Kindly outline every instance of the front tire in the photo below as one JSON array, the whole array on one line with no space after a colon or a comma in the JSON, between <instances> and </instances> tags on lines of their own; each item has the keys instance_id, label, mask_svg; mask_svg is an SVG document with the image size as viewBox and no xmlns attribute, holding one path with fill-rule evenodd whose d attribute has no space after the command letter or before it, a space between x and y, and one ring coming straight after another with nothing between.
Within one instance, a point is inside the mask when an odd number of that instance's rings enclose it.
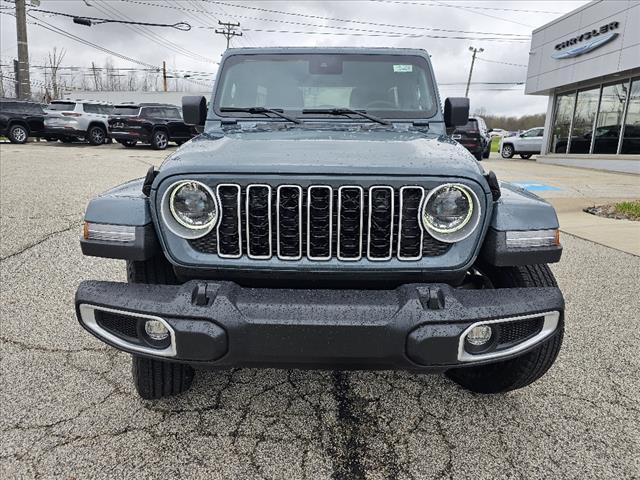
<instances>
[{"instance_id":1,"label":"front tire","mask_svg":"<svg viewBox=\"0 0 640 480\"><path fill-rule=\"evenodd\" d=\"M151 400L179 394L188 391L195 376L195 371L191 366L183 364L163 361L132 355L132 377L137 391L141 398ZM160 284L169 285L178 283L175 273L171 265L162 254L144 261L127 261L127 279L129 283Z\"/></svg>"},{"instance_id":2,"label":"front tire","mask_svg":"<svg viewBox=\"0 0 640 480\"><path fill-rule=\"evenodd\" d=\"M507 145L503 145L501 152L502 157L507 159L512 158L515 152L513 146L509 144L505 144Z\"/></svg>"},{"instance_id":3,"label":"front tire","mask_svg":"<svg viewBox=\"0 0 640 480\"><path fill-rule=\"evenodd\" d=\"M518 357L504 361L481 366L451 369L445 373L449 378L463 387L473 392L480 393L502 393L525 387L542 377L554 363L560 350L563 341L564 325L561 319L555 332L532 350ZM496 268L486 273L496 288L539 287L557 287L557 283L547 264L525 266Z\"/></svg>"},{"instance_id":4,"label":"front tire","mask_svg":"<svg viewBox=\"0 0 640 480\"><path fill-rule=\"evenodd\" d=\"M23 144L27 142L28 136L28 132L27 128L22 125L13 125L9 130L8 137L11 143L16 144Z\"/></svg>"},{"instance_id":5,"label":"front tire","mask_svg":"<svg viewBox=\"0 0 640 480\"><path fill-rule=\"evenodd\" d=\"M158 150L163 150L167 148L169 140L168 134L165 130L159 129L154 131L152 135L151 141L151 145L153 149Z\"/></svg>"}]
</instances>

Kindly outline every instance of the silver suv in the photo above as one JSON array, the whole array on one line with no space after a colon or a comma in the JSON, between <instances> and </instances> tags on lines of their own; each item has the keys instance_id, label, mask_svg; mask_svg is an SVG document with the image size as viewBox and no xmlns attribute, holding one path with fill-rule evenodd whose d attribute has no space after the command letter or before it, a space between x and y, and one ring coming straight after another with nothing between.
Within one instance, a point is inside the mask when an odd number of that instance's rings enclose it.
<instances>
[{"instance_id":1,"label":"silver suv","mask_svg":"<svg viewBox=\"0 0 640 480\"><path fill-rule=\"evenodd\" d=\"M47 133L46 138L52 140L61 140L64 144L83 139L93 145L100 145L106 142L108 138L108 116L113 109L112 105L102 102L78 100L74 101L66 100L58 100L50 103L46 109L47 116L45 120L45 125Z\"/></svg>"},{"instance_id":2,"label":"silver suv","mask_svg":"<svg viewBox=\"0 0 640 480\"><path fill-rule=\"evenodd\" d=\"M508 137L503 137L501 141L499 149L503 158L512 158L515 154L519 154L521 158L528 159L534 154L539 154L541 153L544 130L544 127L536 127L525 131L517 135Z\"/></svg>"}]
</instances>

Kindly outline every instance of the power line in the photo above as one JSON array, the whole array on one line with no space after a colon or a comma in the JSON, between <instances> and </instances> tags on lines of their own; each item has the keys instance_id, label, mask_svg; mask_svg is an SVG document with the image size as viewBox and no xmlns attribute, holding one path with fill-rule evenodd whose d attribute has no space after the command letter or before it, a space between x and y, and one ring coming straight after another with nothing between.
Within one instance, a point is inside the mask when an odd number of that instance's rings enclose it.
<instances>
[{"instance_id":1,"label":"power line","mask_svg":"<svg viewBox=\"0 0 640 480\"><path fill-rule=\"evenodd\" d=\"M268 9L243 5L238 5L215 1L207 2L219 6L222 4L237 8L242 8L249 9L282 15L289 15L313 19L375 26L380 27L397 28L422 31L429 31L449 33L458 33L480 35L491 35L509 37L523 41L528 41L531 36L519 34L496 32L482 32L414 26L403 25L337 18ZM253 20L313 27L370 33L394 33L385 31L357 28L344 26L324 25L288 20L247 16L234 14L233 17L237 18ZM195 10L182 7L175 7L164 4L159 4L136 0L119 0L123 2L155 7L175 9L183 11L194 11L202 13L202 10ZM243 27L243 31L248 30Z\"/></svg>"},{"instance_id":2,"label":"power line","mask_svg":"<svg viewBox=\"0 0 640 480\"><path fill-rule=\"evenodd\" d=\"M522 64L518 64L507 62L492 60L478 57L476 60L480 60L484 62L507 65L526 68L529 66Z\"/></svg>"},{"instance_id":3,"label":"power line","mask_svg":"<svg viewBox=\"0 0 640 480\"><path fill-rule=\"evenodd\" d=\"M175 43L168 40L149 29L142 27L130 26L130 30L134 31L144 36L152 41L156 44L160 44L173 51L182 55L201 62L212 63L212 60L195 52L189 50ZM109 14L114 14L122 18L132 18L121 12L115 7L110 5L106 2L101 2L102 8L99 5L95 4L93 6L104 13Z\"/></svg>"},{"instance_id":4,"label":"power line","mask_svg":"<svg viewBox=\"0 0 640 480\"><path fill-rule=\"evenodd\" d=\"M562 14L562 12L552 11L537 10L523 9L503 8L495 7L471 6L465 6L465 8L472 9L482 10L499 11L507 11L520 12L533 13L556 14ZM433 3L426 3L414 1L400 0L367 0L373 2L383 3L404 4L415 5L427 7L440 6L446 6L444 5L433 5Z\"/></svg>"},{"instance_id":5,"label":"power line","mask_svg":"<svg viewBox=\"0 0 640 480\"><path fill-rule=\"evenodd\" d=\"M532 26L527 24L501 17L492 15L485 13L476 11L472 13L490 18L523 26L530 28L534 28ZM469 11L468 7L459 5L452 5L439 2L434 2L441 6L451 8L461 9L464 10Z\"/></svg>"}]
</instances>

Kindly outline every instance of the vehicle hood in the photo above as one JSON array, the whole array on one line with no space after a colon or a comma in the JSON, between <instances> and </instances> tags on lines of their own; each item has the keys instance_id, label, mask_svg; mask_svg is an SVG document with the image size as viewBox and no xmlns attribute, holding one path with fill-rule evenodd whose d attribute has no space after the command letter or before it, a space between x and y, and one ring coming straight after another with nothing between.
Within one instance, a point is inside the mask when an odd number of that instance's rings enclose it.
<instances>
[{"instance_id":1,"label":"vehicle hood","mask_svg":"<svg viewBox=\"0 0 640 480\"><path fill-rule=\"evenodd\" d=\"M353 129L339 130L296 128L295 129L213 132L202 134L181 147L164 162L160 171L162 177L187 173L316 174L338 175L345 174L411 176L444 176L473 178L477 179L483 175L484 171L472 155L462 146L448 137L416 130L378 129Z\"/></svg>"}]
</instances>

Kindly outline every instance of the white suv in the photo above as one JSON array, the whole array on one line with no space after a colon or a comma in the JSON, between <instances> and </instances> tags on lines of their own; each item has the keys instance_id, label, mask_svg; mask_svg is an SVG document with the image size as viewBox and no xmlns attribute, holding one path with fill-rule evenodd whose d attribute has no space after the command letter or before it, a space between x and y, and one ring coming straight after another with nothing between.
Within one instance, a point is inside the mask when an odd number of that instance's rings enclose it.
<instances>
[{"instance_id":1,"label":"white suv","mask_svg":"<svg viewBox=\"0 0 640 480\"><path fill-rule=\"evenodd\" d=\"M534 154L539 154L541 151L544 131L544 127L536 127L514 136L504 137L501 140L499 149L503 158L512 158L515 153L519 154L524 159L528 159Z\"/></svg>"},{"instance_id":2,"label":"white suv","mask_svg":"<svg viewBox=\"0 0 640 480\"><path fill-rule=\"evenodd\" d=\"M66 143L84 139L93 145L100 145L106 142L108 138L108 116L113 108L112 105L103 102L83 101L58 100L50 103L45 110L47 115L45 119L46 138L51 140L58 139Z\"/></svg>"}]
</instances>

